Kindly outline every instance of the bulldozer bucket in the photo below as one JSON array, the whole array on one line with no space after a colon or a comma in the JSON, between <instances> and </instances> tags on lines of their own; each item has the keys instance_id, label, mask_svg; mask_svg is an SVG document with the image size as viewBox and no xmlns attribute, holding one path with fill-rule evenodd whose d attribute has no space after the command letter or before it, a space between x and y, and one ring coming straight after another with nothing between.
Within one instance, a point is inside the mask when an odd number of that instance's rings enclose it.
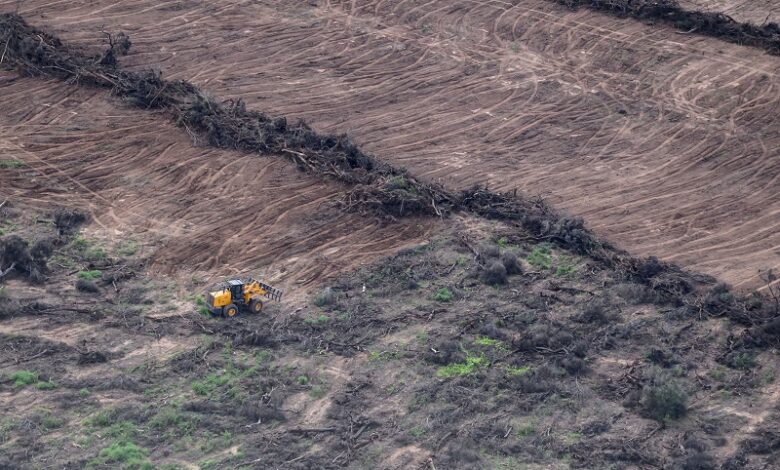
<instances>
[{"instance_id":1,"label":"bulldozer bucket","mask_svg":"<svg viewBox=\"0 0 780 470\"><path fill-rule=\"evenodd\" d=\"M266 292L265 296L270 299L274 300L278 302L281 301L282 296L283 292L269 285L259 282L260 285Z\"/></svg>"}]
</instances>

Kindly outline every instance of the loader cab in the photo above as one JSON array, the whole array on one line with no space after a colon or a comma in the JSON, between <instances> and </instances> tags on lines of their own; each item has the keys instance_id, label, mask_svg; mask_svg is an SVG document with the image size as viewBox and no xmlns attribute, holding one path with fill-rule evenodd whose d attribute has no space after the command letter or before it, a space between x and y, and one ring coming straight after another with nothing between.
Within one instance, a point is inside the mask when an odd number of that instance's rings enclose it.
<instances>
[{"instance_id":1,"label":"loader cab","mask_svg":"<svg viewBox=\"0 0 780 470\"><path fill-rule=\"evenodd\" d=\"M234 304L239 305L244 303L244 281L240 279L234 279L227 282L227 286L231 293L231 297Z\"/></svg>"}]
</instances>

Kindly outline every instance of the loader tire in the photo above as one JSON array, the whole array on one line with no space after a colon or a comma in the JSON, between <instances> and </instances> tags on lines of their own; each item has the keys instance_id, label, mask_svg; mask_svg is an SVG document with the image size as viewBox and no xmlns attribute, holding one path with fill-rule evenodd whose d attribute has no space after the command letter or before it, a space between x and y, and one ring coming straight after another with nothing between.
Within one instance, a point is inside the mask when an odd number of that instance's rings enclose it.
<instances>
[{"instance_id":1,"label":"loader tire","mask_svg":"<svg viewBox=\"0 0 780 470\"><path fill-rule=\"evenodd\" d=\"M258 314L262 311L263 304L260 298L255 297L250 300L248 307L249 307L249 311L254 314Z\"/></svg>"},{"instance_id":2,"label":"loader tire","mask_svg":"<svg viewBox=\"0 0 780 470\"><path fill-rule=\"evenodd\" d=\"M229 304L223 308L223 314L228 317L232 317L237 315L238 313L238 307L234 304Z\"/></svg>"}]
</instances>

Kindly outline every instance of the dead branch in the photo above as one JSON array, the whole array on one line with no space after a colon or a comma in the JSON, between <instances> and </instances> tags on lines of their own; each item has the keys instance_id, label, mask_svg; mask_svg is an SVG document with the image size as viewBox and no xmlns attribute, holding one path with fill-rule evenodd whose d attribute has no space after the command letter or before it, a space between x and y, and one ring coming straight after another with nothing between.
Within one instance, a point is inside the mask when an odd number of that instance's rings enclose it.
<instances>
[{"instance_id":1,"label":"dead branch","mask_svg":"<svg viewBox=\"0 0 780 470\"><path fill-rule=\"evenodd\" d=\"M6 275L14 269L16 265L16 262L13 262L7 269L3 270L0 267L0 278L4 277Z\"/></svg>"},{"instance_id":2,"label":"dead branch","mask_svg":"<svg viewBox=\"0 0 780 470\"><path fill-rule=\"evenodd\" d=\"M287 430L285 432L297 434L320 433L324 433L337 431L337 428L333 427L328 428L295 428Z\"/></svg>"}]
</instances>

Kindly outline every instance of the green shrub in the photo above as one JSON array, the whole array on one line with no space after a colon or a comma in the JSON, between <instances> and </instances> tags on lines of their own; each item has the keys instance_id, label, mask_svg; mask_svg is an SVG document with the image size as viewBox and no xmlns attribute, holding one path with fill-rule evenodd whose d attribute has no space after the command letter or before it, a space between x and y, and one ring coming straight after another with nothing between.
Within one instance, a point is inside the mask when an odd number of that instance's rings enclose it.
<instances>
[{"instance_id":1,"label":"green shrub","mask_svg":"<svg viewBox=\"0 0 780 470\"><path fill-rule=\"evenodd\" d=\"M329 287L327 287L314 297L313 303L317 306L321 307L334 304L336 299L335 292Z\"/></svg>"},{"instance_id":2,"label":"green shrub","mask_svg":"<svg viewBox=\"0 0 780 470\"><path fill-rule=\"evenodd\" d=\"M176 406L165 406L149 421L149 426L154 429L162 431L169 435L178 433L183 434L188 434L194 430L196 423L185 414Z\"/></svg>"},{"instance_id":3,"label":"green shrub","mask_svg":"<svg viewBox=\"0 0 780 470\"><path fill-rule=\"evenodd\" d=\"M301 375L297 377L296 380L299 385L306 385L308 384L310 380L308 376L304 375Z\"/></svg>"},{"instance_id":4,"label":"green shrub","mask_svg":"<svg viewBox=\"0 0 780 470\"><path fill-rule=\"evenodd\" d=\"M401 358L401 352L397 350L393 350L391 351L372 351L369 353L368 360L371 362L396 360Z\"/></svg>"},{"instance_id":5,"label":"green shrub","mask_svg":"<svg viewBox=\"0 0 780 470\"><path fill-rule=\"evenodd\" d=\"M94 417L87 419L86 424L93 426L105 427L109 426L114 423L115 419L114 414L115 411L112 409L100 410Z\"/></svg>"},{"instance_id":6,"label":"green shrub","mask_svg":"<svg viewBox=\"0 0 780 470\"><path fill-rule=\"evenodd\" d=\"M218 388L226 384L230 381L230 377L226 374L210 374L202 381L193 382L192 387L193 390L196 394L205 396L210 394Z\"/></svg>"},{"instance_id":7,"label":"green shrub","mask_svg":"<svg viewBox=\"0 0 780 470\"><path fill-rule=\"evenodd\" d=\"M84 255L85 259L89 261L99 261L103 260L107 258L107 254L103 248L97 247L90 247L85 250Z\"/></svg>"},{"instance_id":8,"label":"green shrub","mask_svg":"<svg viewBox=\"0 0 780 470\"><path fill-rule=\"evenodd\" d=\"M100 279L102 276L102 271L100 270L91 270L87 271L80 271L76 274L79 279L90 280Z\"/></svg>"},{"instance_id":9,"label":"green shrub","mask_svg":"<svg viewBox=\"0 0 780 470\"><path fill-rule=\"evenodd\" d=\"M533 435L536 431L536 425L532 422L526 422L519 425L518 426L516 434L518 438L522 438L527 437Z\"/></svg>"},{"instance_id":10,"label":"green shrub","mask_svg":"<svg viewBox=\"0 0 780 470\"><path fill-rule=\"evenodd\" d=\"M76 256L84 260L93 262L105 260L108 256L104 249L96 245L91 241L86 239L83 235L79 234L74 237L68 245L67 248L71 253L72 256Z\"/></svg>"},{"instance_id":11,"label":"green shrub","mask_svg":"<svg viewBox=\"0 0 780 470\"><path fill-rule=\"evenodd\" d=\"M490 347L494 347L500 349L502 349L504 346L503 342L499 340L487 337L479 337L473 341L475 345Z\"/></svg>"},{"instance_id":12,"label":"green shrub","mask_svg":"<svg viewBox=\"0 0 780 470\"><path fill-rule=\"evenodd\" d=\"M116 247L116 253L121 256L128 257L132 256L136 254L138 250L138 244L133 241L124 241L119 243Z\"/></svg>"},{"instance_id":13,"label":"green shrub","mask_svg":"<svg viewBox=\"0 0 780 470\"><path fill-rule=\"evenodd\" d=\"M0 160L0 168L5 169L16 169L21 168L25 166L25 162L24 162L20 160L14 160L10 159L8 160Z\"/></svg>"},{"instance_id":14,"label":"green shrub","mask_svg":"<svg viewBox=\"0 0 780 470\"><path fill-rule=\"evenodd\" d=\"M655 372L648 383L643 388L640 401L640 405L645 416L661 422L679 419L686 415L687 411L687 404L688 396L677 381L670 374L662 372Z\"/></svg>"},{"instance_id":15,"label":"green shrub","mask_svg":"<svg viewBox=\"0 0 780 470\"><path fill-rule=\"evenodd\" d=\"M120 468L127 470L152 470L154 467L148 459L148 450L144 449L129 441L116 441L107 447L101 450L97 458L90 461L91 465L119 464Z\"/></svg>"},{"instance_id":16,"label":"green shrub","mask_svg":"<svg viewBox=\"0 0 780 470\"><path fill-rule=\"evenodd\" d=\"M545 245L539 245L533 249L527 258L528 263L538 269L550 269L552 266L552 260L551 251L549 247Z\"/></svg>"},{"instance_id":17,"label":"green shrub","mask_svg":"<svg viewBox=\"0 0 780 470\"><path fill-rule=\"evenodd\" d=\"M83 252L88 248L90 244L88 240L82 235L80 234L75 236L69 244L68 247L73 250L79 252Z\"/></svg>"},{"instance_id":18,"label":"green shrub","mask_svg":"<svg viewBox=\"0 0 780 470\"><path fill-rule=\"evenodd\" d=\"M50 411L46 410L40 418L40 424L46 431L60 428L65 425L65 421L62 417L53 415Z\"/></svg>"},{"instance_id":19,"label":"green shrub","mask_svg":"<svg viewBox=\"0 0 780 470\"><path fill-rule=\"evenodd\" d=\"M20 370L22 371L17 371L11 374L10 379L16 387L21 387L34 384L38 382L38 374L31 371L25 370Z\"/></svg>"},{"instance_id":20,"label":"green shrub","mask_svg":"<svg viewBox=\"0 0 780 470\"><path fill-rule=\"evenodd\" d=\"M57 384L51 381L40 381L35 384L36 388L40 389L41 390L52 390L57 388Z\"/></svg>"},{"instance_id":21,"label":"green shrub","mask_svg":"<svg viewBox=\"0 0 780 470\"><path fill-rule=\"evenodd\" d=\"M507 375L515 377L524 375L531 371L531 366L508 366L506 370Z\"/></svg>"},{"instance_id":22,"label":"green shrub","mask_svg":"<svg viewBox=\"0 0 780 470\"><path fill-rule=\"evenodd\" d=\"M707 374L712 378L717 381L723 381L725 377L726 372L724 368L723 368L719 366L710 370Z\"/></svg>"},{"instance_id":23,"label":"green shrub","mask_svg":"<svg viewBox=\"0 0 780 470\"><path fill-rule=\"evenodd\" d=\"M405 189L413 188L407 178L402 175L396 175L386 180L385 185L385 189L389 190L402 189L407 190Z\"/></svg>"},{"instance_id":24,"label":"green shrub","mask_svg":"<svg viewBox=\"0 0 780 470\"><path fill-rule=\"evenodd\" d=\"M733 352L728 354L725 361L728 366L735 369L744 370L748 370L753 368L756 364L755 358L753 354L748 352Z\"/></svg>"},{"instance_id":25,"label":"green shrub","mask_svg":"<svg viewBox=\"0 0 780 470\"><path fill-rule=\"evenodd\" d=\"M304 319L304 323L308 325L321 325L329 322L331 318L324 314L321 314L316 316L308 316Z\"/></svg>"},{"instance_id":26,"label":"green shrub","mask_svg":"<svg viewBox=\"0 0 780 470\"><path fill-rule=\"evenodd\" d=\"M437 372L437 376L443 378L449 378L459 376L464 376L469 375L488 365L488 360L483 355L475 356L468 354L465 361L461 363L454 363L440 368Z\"/></svg>"},{"instance_id":27,"label":"green shrub","mask_svg":"<svg viewBox=\"0 0 780 470\"><path fill-rule=\"evenodd\" d=\"M137 435L138 431L136 424L130 421L125 420L114 423L101 433L103 437L115 439L126 439L135 437Z\"/></svg>"},{"instance_id":28,"label":"green shrub","mask_svg":"<svg viewBox=\"0 0 780 470\"><path fill-rule=\"evenodd\" d=\"M4 444L9 438L11 431L16 427L16 423L10 418L4 418L0 423L0 445Z\"/></svg>"},{"instance_id":29,"label":"green shrub","mask_svg":"<svg viewBox=\"0 0 780 470\"><path fill-rule=\"evenodd\" d=\"M310 396L315 399L319 399L326 395L326 390L322 385L318 385L313 387L312 388L309 392Z\"/></svg>"},{"instance_id":30,"label":"green shrub","mask_svg":"<svg viewBox=\"0 0 780 470\"><path fill-rule=\"evenodd\" d=\"M452 301L453 297L452 293L447 287L437 290L432 299L438 302L448 302Z\"/></svg>"},{"instance_id":31,"label":"green shrub","mask_svg":"<svg viewBox=\"0 0 780 470\"><path fill-rule=\"evenodd\" d=\"M560 260L563 264L557 265L554 275L557 277L566 277L570 276L575 273L577 270L575 265L570 263L567 261Z\"/></svg>"},{"instance_id":32,"label":"green shrub","mask_svg":"<svg viewBox=\"0 0 780 470\"><path fill-rule=\"evenodd\" d=\"M211 316L211 313L207 305L205 299L203 295L197 295L194 300L197 312L201 315L206 316Z\"/></svg>"}]
</instances>

